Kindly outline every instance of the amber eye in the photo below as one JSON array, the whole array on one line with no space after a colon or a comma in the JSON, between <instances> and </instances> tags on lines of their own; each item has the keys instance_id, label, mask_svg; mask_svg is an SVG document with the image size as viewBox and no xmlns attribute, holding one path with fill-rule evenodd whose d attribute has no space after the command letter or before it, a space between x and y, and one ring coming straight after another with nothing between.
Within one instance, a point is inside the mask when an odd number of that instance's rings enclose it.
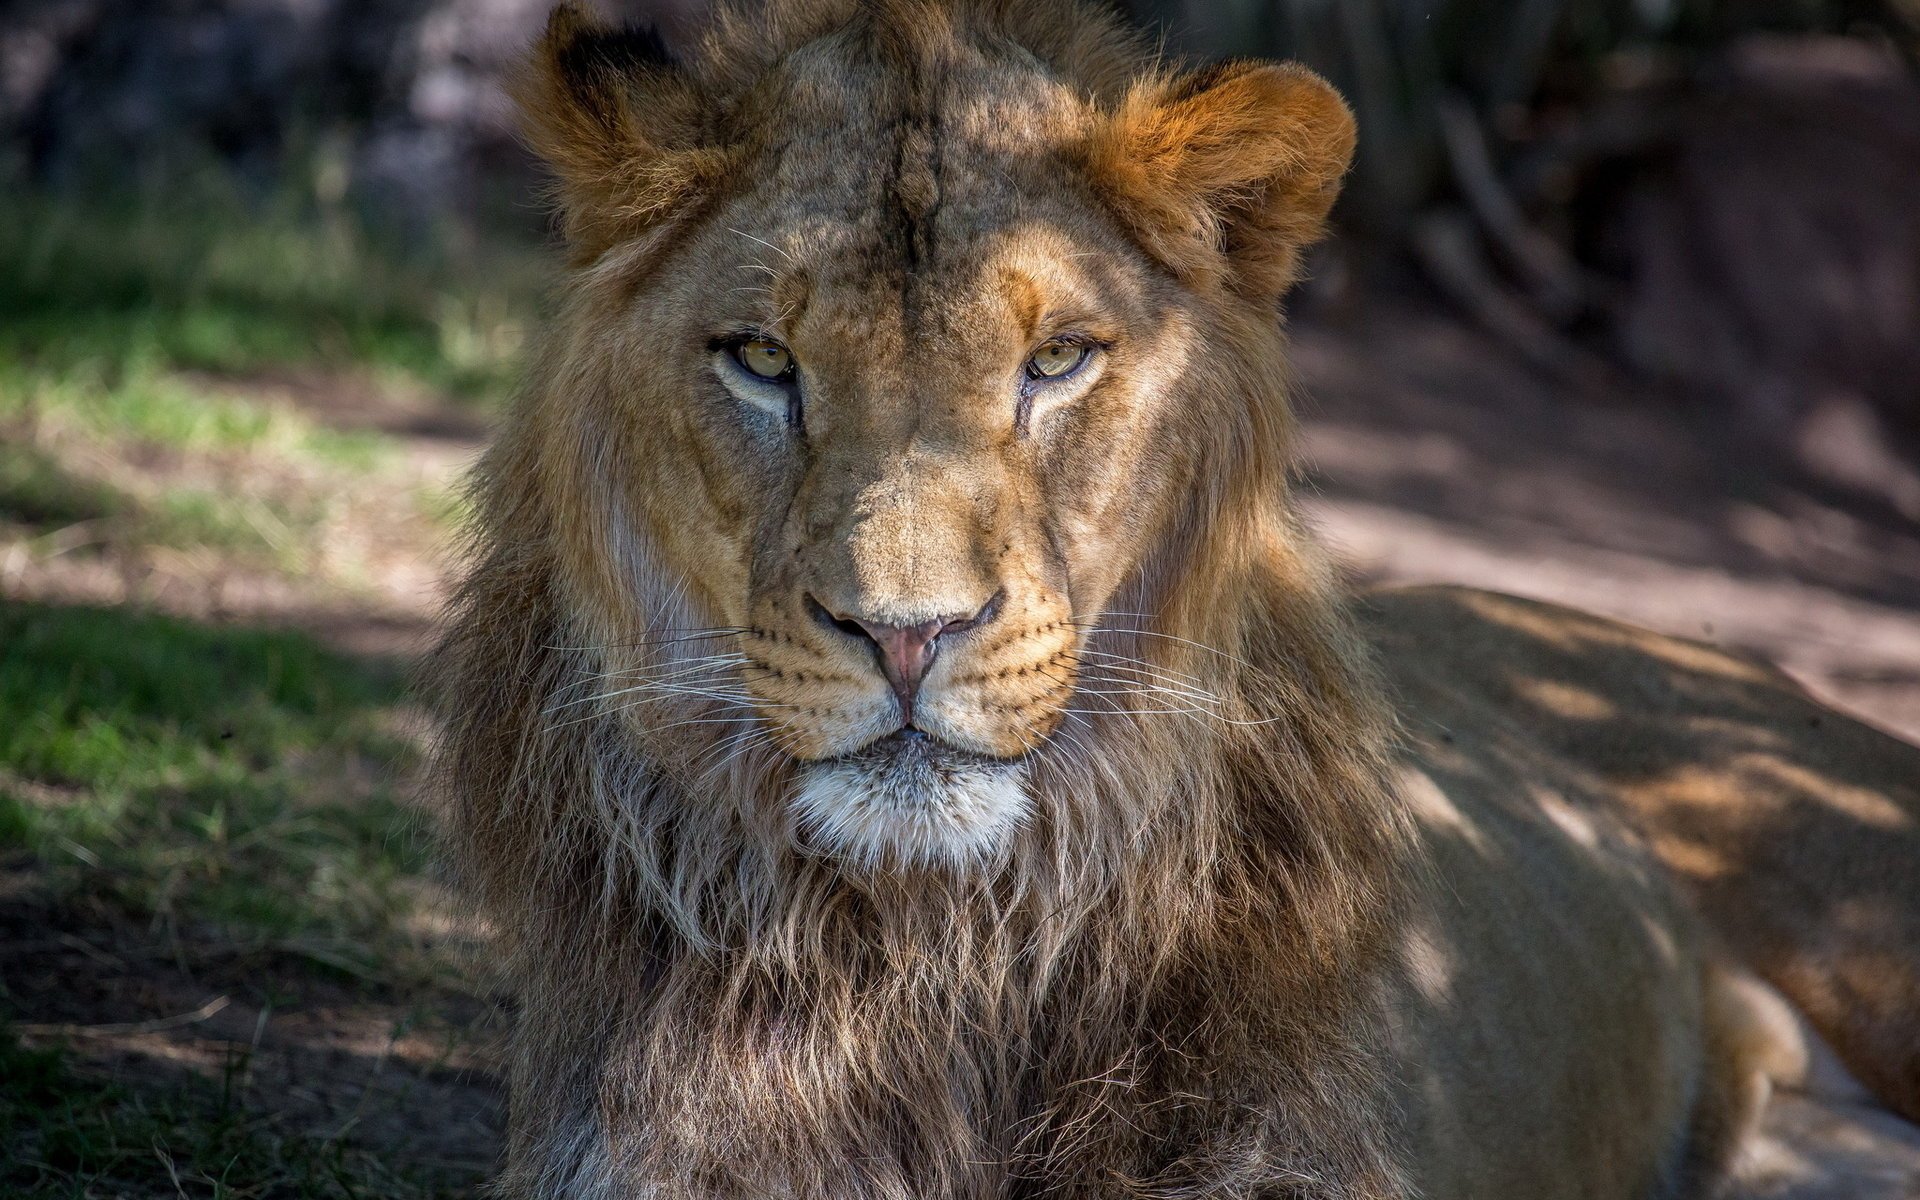
<instances>
[{"instance_id":1,"label":"amber eye","mask_svg":"<svg viewBox=\"0 0 1920 1200\"><path fill-rule=\"evenodd\" d=\"M779 380L788 377L792 373L794 365L791 352L784 346L770 339L762 338L750 338L736 344L733 351L735 358L752 374L768 380Z\"/></svg>"},{"instance_id":2,"label":"amber eye","mask_svg":"<svg viewBox=\"0 0 1920 1200\"><path fill-rule=\"evenodd\" d=\"M1084 362L1090 353L1090 347L1083 343L1068 341L1053 341L1043 345L1031 356L1026 365L1027 374L1033 379L1057 379L1070 374Z\"/></svg>"}]
</instances>

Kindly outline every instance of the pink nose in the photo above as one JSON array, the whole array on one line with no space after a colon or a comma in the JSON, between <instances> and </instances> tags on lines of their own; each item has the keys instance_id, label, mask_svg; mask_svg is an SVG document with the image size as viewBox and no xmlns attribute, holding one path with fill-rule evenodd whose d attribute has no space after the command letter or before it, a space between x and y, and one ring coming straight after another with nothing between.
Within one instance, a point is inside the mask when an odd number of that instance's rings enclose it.
<instances>
[{"instance_id":1,"label":"pink nose","mask_svg":"<svg viewBox=\"0 0 1920 1200\"><path fill-rule=\"evenodd\" d=\"M932 621L909 627L900 627L855 620L873 643L881 670L900 702L902 723L910 726L913 719L913 703L918 693L921 682L937 655L939 637L956 625L965 625L971 622Z\"/></svg>"},{"instance_id":2,"label":"pink nose","mask_svg":"<svg viewBox=\"0 0 1920 1200\"><path fill-rule=\"evenodd\" d=\"M902 726L913 724L913 707L923 679L936 658L941 636L974 628L992 619L998 609L999 599L997 595L971 617L941 618L910 626L900 626L835 614L809 597L811 607L830 624L846 633L863 638L871 643L880 669L899 701Z\"/></svg>"}]
</instances>

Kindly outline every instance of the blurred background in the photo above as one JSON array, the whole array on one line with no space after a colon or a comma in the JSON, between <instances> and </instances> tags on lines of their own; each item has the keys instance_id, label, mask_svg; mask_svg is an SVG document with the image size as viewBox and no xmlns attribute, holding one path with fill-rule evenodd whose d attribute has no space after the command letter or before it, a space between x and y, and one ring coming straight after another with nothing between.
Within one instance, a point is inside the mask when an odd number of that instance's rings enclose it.
<instances>
[{"instance_id":1,"label":"blurred background","mask_svg":"<svg viewBox=\"0 0 1920 1200\"><path fill-rule=\"evenodd\" d=\"M461 509L456 480L512 389L554 259L537 169L516 145L501 79L542 22L547 0L0 0L0 1192L10 1197L463 1195L494 1161L500 1122L486 1045L502 1004L470 962L485 940L442 901L415 807L427 720L407 697L406 670L428 635ZM1458 580L1563 601L1774 657L1825 697L1890 731L1920 733L1920 0L1137 0L1134 13L1176 54L1298 56L1334 78L1360 114L1362 149L1330 243L1292 303L1313 514L1364 581ZM700 0L603 0L603 12L656 24L683 46L704 20Z\"/></svg>"}]
</instances>

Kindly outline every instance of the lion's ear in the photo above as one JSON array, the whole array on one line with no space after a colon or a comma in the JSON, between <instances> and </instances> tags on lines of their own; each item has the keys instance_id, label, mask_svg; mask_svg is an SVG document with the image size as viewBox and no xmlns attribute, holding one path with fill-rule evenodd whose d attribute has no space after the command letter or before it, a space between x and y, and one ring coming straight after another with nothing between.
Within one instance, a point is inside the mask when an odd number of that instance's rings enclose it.
<instances>
[{"instance_id":1,"label":"lion's ear","mask_svg":"<svg viewBox=\"0 0 1920 1200\"><path fill-rule=\"evenodd\" d=\"M1181 275L1199 282L1221 278L1250 295L1271 300L1295 280L1301 251L1320 237L1354 150L1354 118L1337 92L1319 76L1299 65L1238 62L1136 84L1115 111L1099 119L1087 149L1087 166L1094 181L1148 250Z\"/></svg>"},{"instance_id":2,"label":"lion's ear","mask_svg":"<svg viewBox=\"0 0 1920 1200\"><path fill-rule=\"evenodd\" d=\"M579 255L588 259L684 209L716 181L728 162L724 150L704 143L700 97L691 80L676 66L653 29L603 27L570 2L557 7L513 89L527 142L556 172L567 237Z\"/></svg>"}]
</instances>

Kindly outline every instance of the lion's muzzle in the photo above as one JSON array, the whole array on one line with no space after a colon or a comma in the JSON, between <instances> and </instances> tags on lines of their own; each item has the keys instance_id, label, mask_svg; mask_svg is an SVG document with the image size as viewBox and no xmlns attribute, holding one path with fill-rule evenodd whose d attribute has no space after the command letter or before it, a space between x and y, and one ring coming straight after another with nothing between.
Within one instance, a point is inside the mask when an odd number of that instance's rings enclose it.
<instances>
[{"instance_id":1,"label":"lion's muzzle","mask_svg":"<svg viewBox=\"0 0 1920 1200\"><path fill-rule=\"evenodd\" d=\"M833 612L808 595L807 609L817 620L857 640L864 639L899 704L900 725L903 730L915 730L914 705L924 679L939 652L942 639L971 631L994 619L1002 594L998 592L972 615L938 617L911 625L890 624L887 620L871 616Z\"/></svg>"}]
</instances>

